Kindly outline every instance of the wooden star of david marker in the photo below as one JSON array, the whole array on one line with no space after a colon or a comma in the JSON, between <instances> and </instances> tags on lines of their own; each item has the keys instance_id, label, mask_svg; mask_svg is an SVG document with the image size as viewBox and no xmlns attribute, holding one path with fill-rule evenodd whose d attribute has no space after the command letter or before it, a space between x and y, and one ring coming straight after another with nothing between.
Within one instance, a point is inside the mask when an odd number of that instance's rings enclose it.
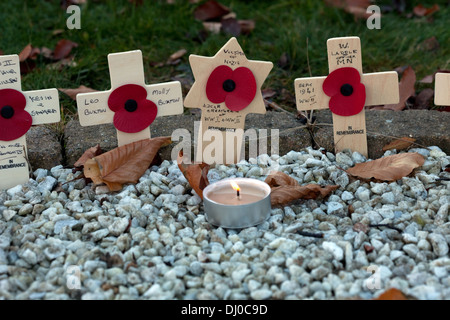
<instances>
[{"instance_id":1,"label":"wooden star of david marker","mask_svg":"<svg viewBox=\"0 0 450 320\"><path fill-rule=\"evenodd\" d=\"M211 164L235 163L240 161L246 116L251 113L265 114L266 110L261 92L261 87L273 66L272 62L248 60L236 38L232 38L212 57L207 57L195 55L190 55L189 59L195 81L184 102L186 108L200 108L202 112L195 161ZM229 79L225 76L225 72L230 75ZM215 97L223 95L223 99Z\"/></svg>"},{"instance_id":2,"label":"wooden star of david marker","mask_svg":"<svg viewBox=\"0 0 450 320\"><path fill-rule=\"evenodd\" d=\"M22 91L20 72L20 64L18 55L8 55L4 56L0 56L0 90L7 89L13 89L19 92L25 96L26 102L25 111L31 115L33 125L56 123L60 121L60 113L59 98L57 89L50 89L27 91ZM29 169L27 159L27 155L26 134L23 135L13 140L5 141L0 136L0 189L7 189L28 182L29 178ZM0 108L2 112L0 116L12 120L14 116L18 114L18 109L11 114L7 116L6 109L12 107L5 105L5 102L0 100Z\"/></svg>"},{"instance_id":3,"label":"wooden star of david marker","mask_svg":"<svg viewBox=\"0 0 450 320\"><path fill-rule=\"evenodd\" d=\"M363 74L362 67L361 45L359 37L345 37L341 38L332 38L327 41L328 60L330 73L340 68L348 67L355 68L359 73L361 77L361 82L365 87L366 97L364 106L394 104L399 102L399 97L398 76L397 72L386 72ZM350 149L358 152L367 157L368 155L365 114L364 108L358 114L349 116L343 116L333 113L334 144L336 153L345 149ZM295 80L295 88L297 109L301 111L317 109L329 109L330 97L325 94L322 87L324 82L327 77L314 77L312 78L301 78Z\"/></svg>"},{"instance_id":4,"label":"wooden star of david marker","mask_svg":"<svg viewBox=\"0 0 450 320\"><path fill-rule=\"evenodd\" d=\"M147 85L145 83L144 69L142 55L141 50L109 54L108 59L111 82L111 89L107 91L77 94L77 103L79 118L81 126L89 126L113 123L115 112L111 110L108 104L108 99L115 89L125 85L137 85L143 87L147 92L147 100L152 101L157 107L157 117L181 114L183 113L183 106L181 85L179 81L175 81L157 84ZM141 140L151 138L149 126L139 132L131 133L121 131L116 127L117 132L118 146L124 145Z\"/></svg>"},{"instance_id":5,"label":"wooden star of david marker","mask_svg":"<svg viewBox=\"0 0 450 320\"><path fill-rule=\"evenodd\" d=\"M435 83L435 105L442 106L450 106L450 74L448 73L438 73L436 74Z\"/></svg>"}]
</instances>

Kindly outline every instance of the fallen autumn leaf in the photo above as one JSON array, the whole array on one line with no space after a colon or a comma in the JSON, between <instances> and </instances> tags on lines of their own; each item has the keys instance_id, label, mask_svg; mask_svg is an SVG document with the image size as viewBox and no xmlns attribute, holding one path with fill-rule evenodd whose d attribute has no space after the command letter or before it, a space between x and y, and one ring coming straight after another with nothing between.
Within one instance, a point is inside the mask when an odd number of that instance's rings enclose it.
<instances>
[{"instance_id":1,"label":"fallen autumn leaf","mask_svg":"<svg viewBox=\"0 0 450 320\"><path fill-rule=\"evenodd\" d=\"M77 161L74 165L76 168L84 166L85 162L103 153L102 152L102 151L99 144L98 144L95 146L90 148L83 153L83 154Z\"/></svg>"},{"instance_id":2,"label":"fallen autumn leaf","mask_svg":"<svg viewBox=\"0 0 450 320\"><path fill-rule=\"evenodd\" d=\"M267 177L265 181L271 188L271 204L274 206L282 206L299 199L316 199L320 197L324 198L337 189L340 186L334 185L323 186L316 184L309 184L301 187L296 180L282 172L274 172Z\"/></svg>"},{"instance_id":3,"label":"fallen autumn leaf","mask_svg":"<svg viewBox=\"0 0 450 320\"><path fill-rule=\"evenodd\" d=\"M409 137L404 137L397 139L386 145L382 148L383 153L384 152L388 150L392 150L394 149L398 150L402 150L406 149L412 145L416 140L416 139Z\"/></svg>"},{"instance_id":4,"label":"fallen autumn leaf","mask_svg":"<svg viewBox=\"0 0 450 320\"><path fill-rule=\"evenodd\" d=\"M118 191L122 189L123 184L128 183L137 183L139 179L149 167L160 148L171 143L171 137L159 137L151 139L146 139L122 146L105 153L86 161L84 165L84 174L86 178L91 178L95 184L100 184L105 183L108 187L110 191Z\"/></svg>"},{"instance_id":5,"label":"fallen autumn leaf","mask_svg":"<svg viewBox=\"0 0 450 320\"><path fill-rule=\"evenodd\" d=\"M345 171L350 175L361 178L368 179L374 178L379 180L388 181L393 181L398 180L408 175L416 168L422 166L425 160L423 156L417 153L402 153L363 163L359 163Z\"/></svg>"},{"instance_id":6,"label":"fallen autumn leaf","mask_svg":"<svg viewBox=\"0 0 450 320\"><path fill-rule=\"evenodd\" d=\"M177 161L178 166L185 177L188 181L190 185L195 191L200 198L203 199L203 190L209 183L207 176L210 166L205 163L195 164L189 164L185 163L182 149L179 153Z\"/></svg>"},{"instance_id":7,"label":"fallen autumn leaf","mask_svg":"<svg viewBox=\"0 0 450 320\"><path fill-rule=\"evenodd\" d=\"M82 93L96 92L98 91L83 85L81 85L77 88L71 89L63 88L59 88L57 89L67 95L74 100L76 100L76 98L77 94Z\"/></svg>"}]
</instances>

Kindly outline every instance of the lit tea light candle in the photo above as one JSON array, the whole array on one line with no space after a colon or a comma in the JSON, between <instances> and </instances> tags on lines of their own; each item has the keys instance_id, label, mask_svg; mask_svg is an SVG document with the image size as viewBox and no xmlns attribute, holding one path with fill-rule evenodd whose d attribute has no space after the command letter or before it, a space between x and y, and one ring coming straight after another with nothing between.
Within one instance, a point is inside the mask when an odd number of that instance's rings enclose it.
<instances>
[{"instance_id":1,"label":"lit tea light candle","mask_svg":"<svg viewBox=\"0 0 450 320\"><path fill-rule=\"evenodd\" d=\"M263 222L270 216L271 210L270 194L271 188L264 182L259 180L247 178L237 178L233 179L228 179L219 181L206 187L203 191L204 204L206 217L209 222L214 225L226 228L243 228L253 226Z\"/></svg>"}]
</instances>

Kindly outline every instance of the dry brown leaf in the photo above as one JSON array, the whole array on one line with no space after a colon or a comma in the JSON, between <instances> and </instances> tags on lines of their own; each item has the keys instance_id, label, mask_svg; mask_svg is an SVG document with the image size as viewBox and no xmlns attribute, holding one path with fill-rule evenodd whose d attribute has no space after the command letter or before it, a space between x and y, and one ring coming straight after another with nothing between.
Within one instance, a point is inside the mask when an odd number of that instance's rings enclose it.
<instances>
[{"instance_id":1,"label":"dry brown leaf","mask_svg":"<svg viewBox=\"0 0 450 320\"><path fill-rule=\"evenodd\" d=\"M213 0L209 0L196 8L194 11L194 16L196 20L205 21L217 19L222 17L228 14L231 10L225 6Z\"/></svg>"},{"instance_id":2,"label":"dry brown leaf","mask_svg":"<svg viewBox=\"0 0 450 320\"><path fill-rule=\"evenodd\" d=\"M423 156L417 153L404 153L400 154L389 156L372 161L357 164L353 167L345 171L350 175L366 179L374 178L379 180L388 181L394 181L402 178L408 175L416 168L422 166L425 160Z\"/></svg>"},{"instance_id":3,"label":"dry brown leaf","mask_svg":"<svg viewBox=\"0 0 450 320\"><path fill-rule=\"evenodd\" d=\"M105 153L92 159L86 161L84 167L84 176L92 179L95 184L100 184L105 183L108 187L110 191L118 191L122 189L122 185L126 183L137 183L139 179L146 171L160 148L171 143L171 137L159 137L151 139L146 139L122 146Z\"/></svg>"},{"instance_id":4,"label":"dry brown leaf","mask_svg":"<svg viewBox=\"0 0 450 320\"><path fill-rule=\"evenodd\" d=\"M265 181L271 188L283 186L299 186L299 185L298 181L288 175L284 173L279 171L277 171L270 173L270 174L265 180Z\"/></svg>"},{"instance_id":5,"label":"dry brown leaf","mask_svg":"<svg viewBox=\"0 0 450 320\"><path fill-rule=\"evenodd\" d=\"M73 48L78 47L78 44L69 40L65 39L61 39L57 44L55 47L53 54L53 59L56 60L61 60L69 56L70 53Z\"/></svg>"},{"instance_id":6,"label":"dry brown leaf","mask_svg":"<svg viewBox=\"0 0 450 320\"><path fill-rule=\"evenodd\" d=\"M209 183L207 176L210 167L207 163L193 164L187 164L184 157L182 149L179 153L177 161L178 166L185 177L188 181L190 185L195 191L200 198L203 199L203 190Z\"/></svg>"},{"instance_id":7,"label":"dry brown leaf","mask_svg":"<svg viewBox=\"0 0 450 320\"><path fill-rule=\"evenodd\" d=\"M399 83L399 89L400 99L398 104L385 105L383 109L390 109L395 111L399 111L404 109L406 105L406 101L415 94L415 88L416 76L414 70L409 65L408 68L404 71L400 82Z\"/></svg>"},{"instance_id":8,"label":"dry brown leaf","mask_svg":"<svg viewBox=\"0 0 450 320\"><path fill-rule=\"evenodd\" d=\"M301 187L296 180L282 172L274 172L267 177L265 181L271 188L271 202L273 206L278 206L285 205L293 201L300 199L316 199L319 197L325 197L335 190L340 186L334 185L321 186L316 184L309 184Z\"/></svg>"},{"instance_id":9,"label":"dry brown leaf","mask_svg":"<svg viewBox=\"0 0 450 320\"><path fill-rule=\"evenodd\" d=\"M395 288L390 288L384 292L379 296L374 300L408 300L406 296L399 290Z\"/></svg>"},{"instance_id":10,"label":"dry brown leaf","mask_svg":"<svg viewBox=\"0 0 450 320\"><path fill-rule=\"evenodd\" d=\"M344 9L347 12L352 14L357 18L365 18L365 19L372 15L373 14L367 13L367 8L371 5L371 1L369 0L325 0L325 1L327 5L336 7Z\"/></svg>"},{"instance_id":11,"label":"dry brown leaf","mask_svg":"<svg viewBox=\"0 0 450 320\"><path fill-rule=\"evenodd\" d=\"M166 63L168 65L174 65L179 63L182 56L183 57L187 52L187 50L185 49L181 49L171 55L169 58Z\"/></svg>"},{"instance_id":12,"label":"dry brown leaf","mask_svg":"<svg viewBox=\"0 0 450 320\"><path fill-rule=\"evenodd\" d=\"M238 20L238 22L241 28L241 34L246 35L251 33L255 28L255 21L250 19L246 19L248 20Z\"/></svg>"},{"instance_id":13,"label":"dry brown leaf","mask_svg":"<svg viewBox=\"0 0 450 320\"><path fill-rule=\"evenodd\" d=\"M226 18L228 19L223 19L221 22L221 30L227 34L232 35L230 36L238 37L240 34L241 36L241 26L238 21L234 18Z\"/></svg>"},{"instance_id":14,"label":"dry brown leaf","mask_svg":"<svg viewBox=\"0 0 450 320\"><path fill-rule=\"evenodd\" d=\"M59 88L58 90L64 93L74 100L76 100L76 98L77 94L82 93L96 92L98 91L83 85L82 85L77 88L71 89L63 88Z\"/></svg>"},{"instance_id":15,"label":"dry brown leaf","mask_svg":"<svg viewBox=\"0 0 450 320\"><path fill-rule=\"evenodd\" d=\"M24 62L30 55L33 49L31 44L28 44L19 54L19 60L20 62Z\"/></svg>"},{"instance_id":16,"label":"dry brown leaf","mask_svg":"<svg viewBox=\"0 0 450 320\"><path fill-rule=\"evenodd\" d=\"M420 4L413 8L413 12L416 16L421 17L432 15L434 13L440 10L440 9L439 5L435 4L432 7L428 8L425 7L421 4Z\"/></svg>"},{"instance_id":17,"label":"dry brown leaf","mask_svg":"<svg viewBox=\"0 0 450 320\"><path fill-rule=\"evenodd\" d=\"M431 105L434 98L434 90L430 88L426 88L423 90L416 96L414 104L412 108L413 109L424 110L428 109Z\"/></svg>"},{"instance_id":18,"label":"dry brown leaf","mask_svg":"<svg viewBox=\"0 0 450 320\"><path fill-rule=\"evenodd\" d=\"M214 34L219 34L222 27L222 23L220 22L203 22L203 26L205 30Z\"/></svg>"},{"instance_id":19,"label":"dry brown leaf","mask_svg":"<svg viewBox=\"0 0 450 320\"><path fill-rule=\"evenodd\" d=\"M98 144L95 146L90 148L84 152L84 153L77 161L74 165L74 167L80 167L84 166L85 162L103 153L102 152L102 151L99 144Z\"/></svg>"},{"instance_id":20,"label":"dry brown leaf","mask_svg":"<svg viewBox=\"0 0 450 320\"><path fill-rule=\"evenodd\" d=\"M406 149L412 145L416 140L416 139L409 137L404 137L397 139L386 145L382 148L382 151L392 150L394 149L398 150L402 150Z\"/></svg>"},{"instance_id":21,"label":"dry brown leaf","mask_svg":"<svg viewBox=\"0 0 450 320\"><path fill-rule=\"evenodd\" d=\"M429 75L425 76L422 80L418 81L421 83L430 84L434 82L434 75Z\"/></svg>"}]
</instances>

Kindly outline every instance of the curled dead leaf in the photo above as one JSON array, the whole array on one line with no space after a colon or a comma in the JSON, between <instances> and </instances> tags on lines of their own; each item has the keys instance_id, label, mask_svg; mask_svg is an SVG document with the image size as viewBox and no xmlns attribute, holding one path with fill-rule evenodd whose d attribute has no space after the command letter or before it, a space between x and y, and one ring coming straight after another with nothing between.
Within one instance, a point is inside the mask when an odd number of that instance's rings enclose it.
<instances>
[{"instance_id":1,"label":"curled dead leaf","mask_svg":"<svg viewBox=\"0 0 450 320\"><path fill-rule=\"evenodd\" d=\"M320 197L324 198L337 189L340 186L334 185L321 186L316 184L309 184L301 187L296 180L282 172L274 172L267 177L265 181L271 188L271 202L273 206L278 206L285 205L293 201L300 199L316 199Z\"/></svg>"},{"instance_id":2,"label":"curled dead leaf","mask_svg":"<svg viewBox=\"0 0 450 320\"><path fill-rule=\"evenodd\" d=\"M194 16L196 20L205 21L216 19L220 18L228 14L231 10L225 6L218 2L213 0L209 0L196 8L194 11Z\"/></svg>"},{"instance_id":3,"label":"curled dead leaf","mask_svg":"<svg viewBox=\"0 0 450 320\"><path fill-rule=\"evenodd\" d=\"M416 139L409 137L404 137L397 139L386 145L382 148L382 151L392 150L394 149L398 150L402 150L406 149L412 145L416 140Z\"/></svg>"},{"instance_id":4,"label":"curled dead leaf","mask_svg":"<svg viewBox=\"0 0 450 320\"><path fill-rule=\"evenodd\" d=\"M401 153L403 154L398 154L363 163L359 163L345 171L350 175L361 178L368 179L374 178L379 180L388 181L393 181L398 180L408 175L416 168L422 166L425 160L423 156L417 153Z\"/></svg>"},{"instance_id":5,"label":"curled dead leaf","mask_svg":"<svg viewBox=\"0 0 450 320\"><path fill-rule=\"evenodd\" d=\"M53 59L56 60L61 60L68 57L70 53L73 48L78 47L78 44L69 40L65 39L61 39L56 45L53 54Z\"/></svg>"},{"instance_id":6,"label":"curled dead leaf","mask_svg":"<svg viewBox=\"0 0 450 320\"><path fill-rule=\"evenodd\" d=\"M195 163L193 164L189 163L184 157L182 149L179 153L177 161L178 166L185 177L188 181L190 185L195 191L200 198L203 199L203 190L209 183L207 176L210 166L205 163Z\"/></svg>"},{"instance_id":7,"label":"curled dead leaf","mask_svg":"<svg viewBox=\"0 0 450 320\"><path fill-rule=\"evenodd\" d=\"M76 98L77 94L82 93L96 92L98 91L88 87L81 85L77 88L72 89L60 88L58 90L64 93L74 100L76 100Z\"/></svg>"},{"instance_id":8,"label":"curled dead leaf","mask_svg":"<svg viewBox=\"0 0 450 320\"><path fill-rule=\"evenodd\" d=\"M432 7L428 8L424 6L421 3L413 8L413 12L416 16L421 17L427 16L431 15L440 10L440 9L439 5L435 4Z\"/></svg>"},{"instance_id":9,"label":"curled dead leaf","mask_svg":"<svg viewBox=\"0 0 450 320\"><path fill-rule=\"evenodd\" d=\"M158 137L151 139L146 139L122 146L88 160L84 163L84 173L85 177L92 179L95 184L100 184L105 183L108 187L110 191L118 191L122 189L123 184L128 183L137 183L139 179L149 167L160 148L171 143L171 137Z\"/></svg>"},{"instance_id":10,"label":"curled dead leaf","mask_svg":"<svg viewBox=\"0 0 450 320\"><path fill-rule=\"evenodd\" d=\"M103 153L102 152L102 151L99 144L98 144L95 146L90 148L84 152L84 153L77 161L74 165L74 167L80 167L84 166L85 162Z\"/></svg>"},{"instance_id":11,"label":"curled dead leaf","mask_svg":"<svg viewBox=\"0 0 450 320\"><path fill-rule=\"evenodd\" d=\"M406 296L399 290L395 288L390 288L384 292L379 296L374 300L408 300Z\"/></svg>"}]
</instances>

